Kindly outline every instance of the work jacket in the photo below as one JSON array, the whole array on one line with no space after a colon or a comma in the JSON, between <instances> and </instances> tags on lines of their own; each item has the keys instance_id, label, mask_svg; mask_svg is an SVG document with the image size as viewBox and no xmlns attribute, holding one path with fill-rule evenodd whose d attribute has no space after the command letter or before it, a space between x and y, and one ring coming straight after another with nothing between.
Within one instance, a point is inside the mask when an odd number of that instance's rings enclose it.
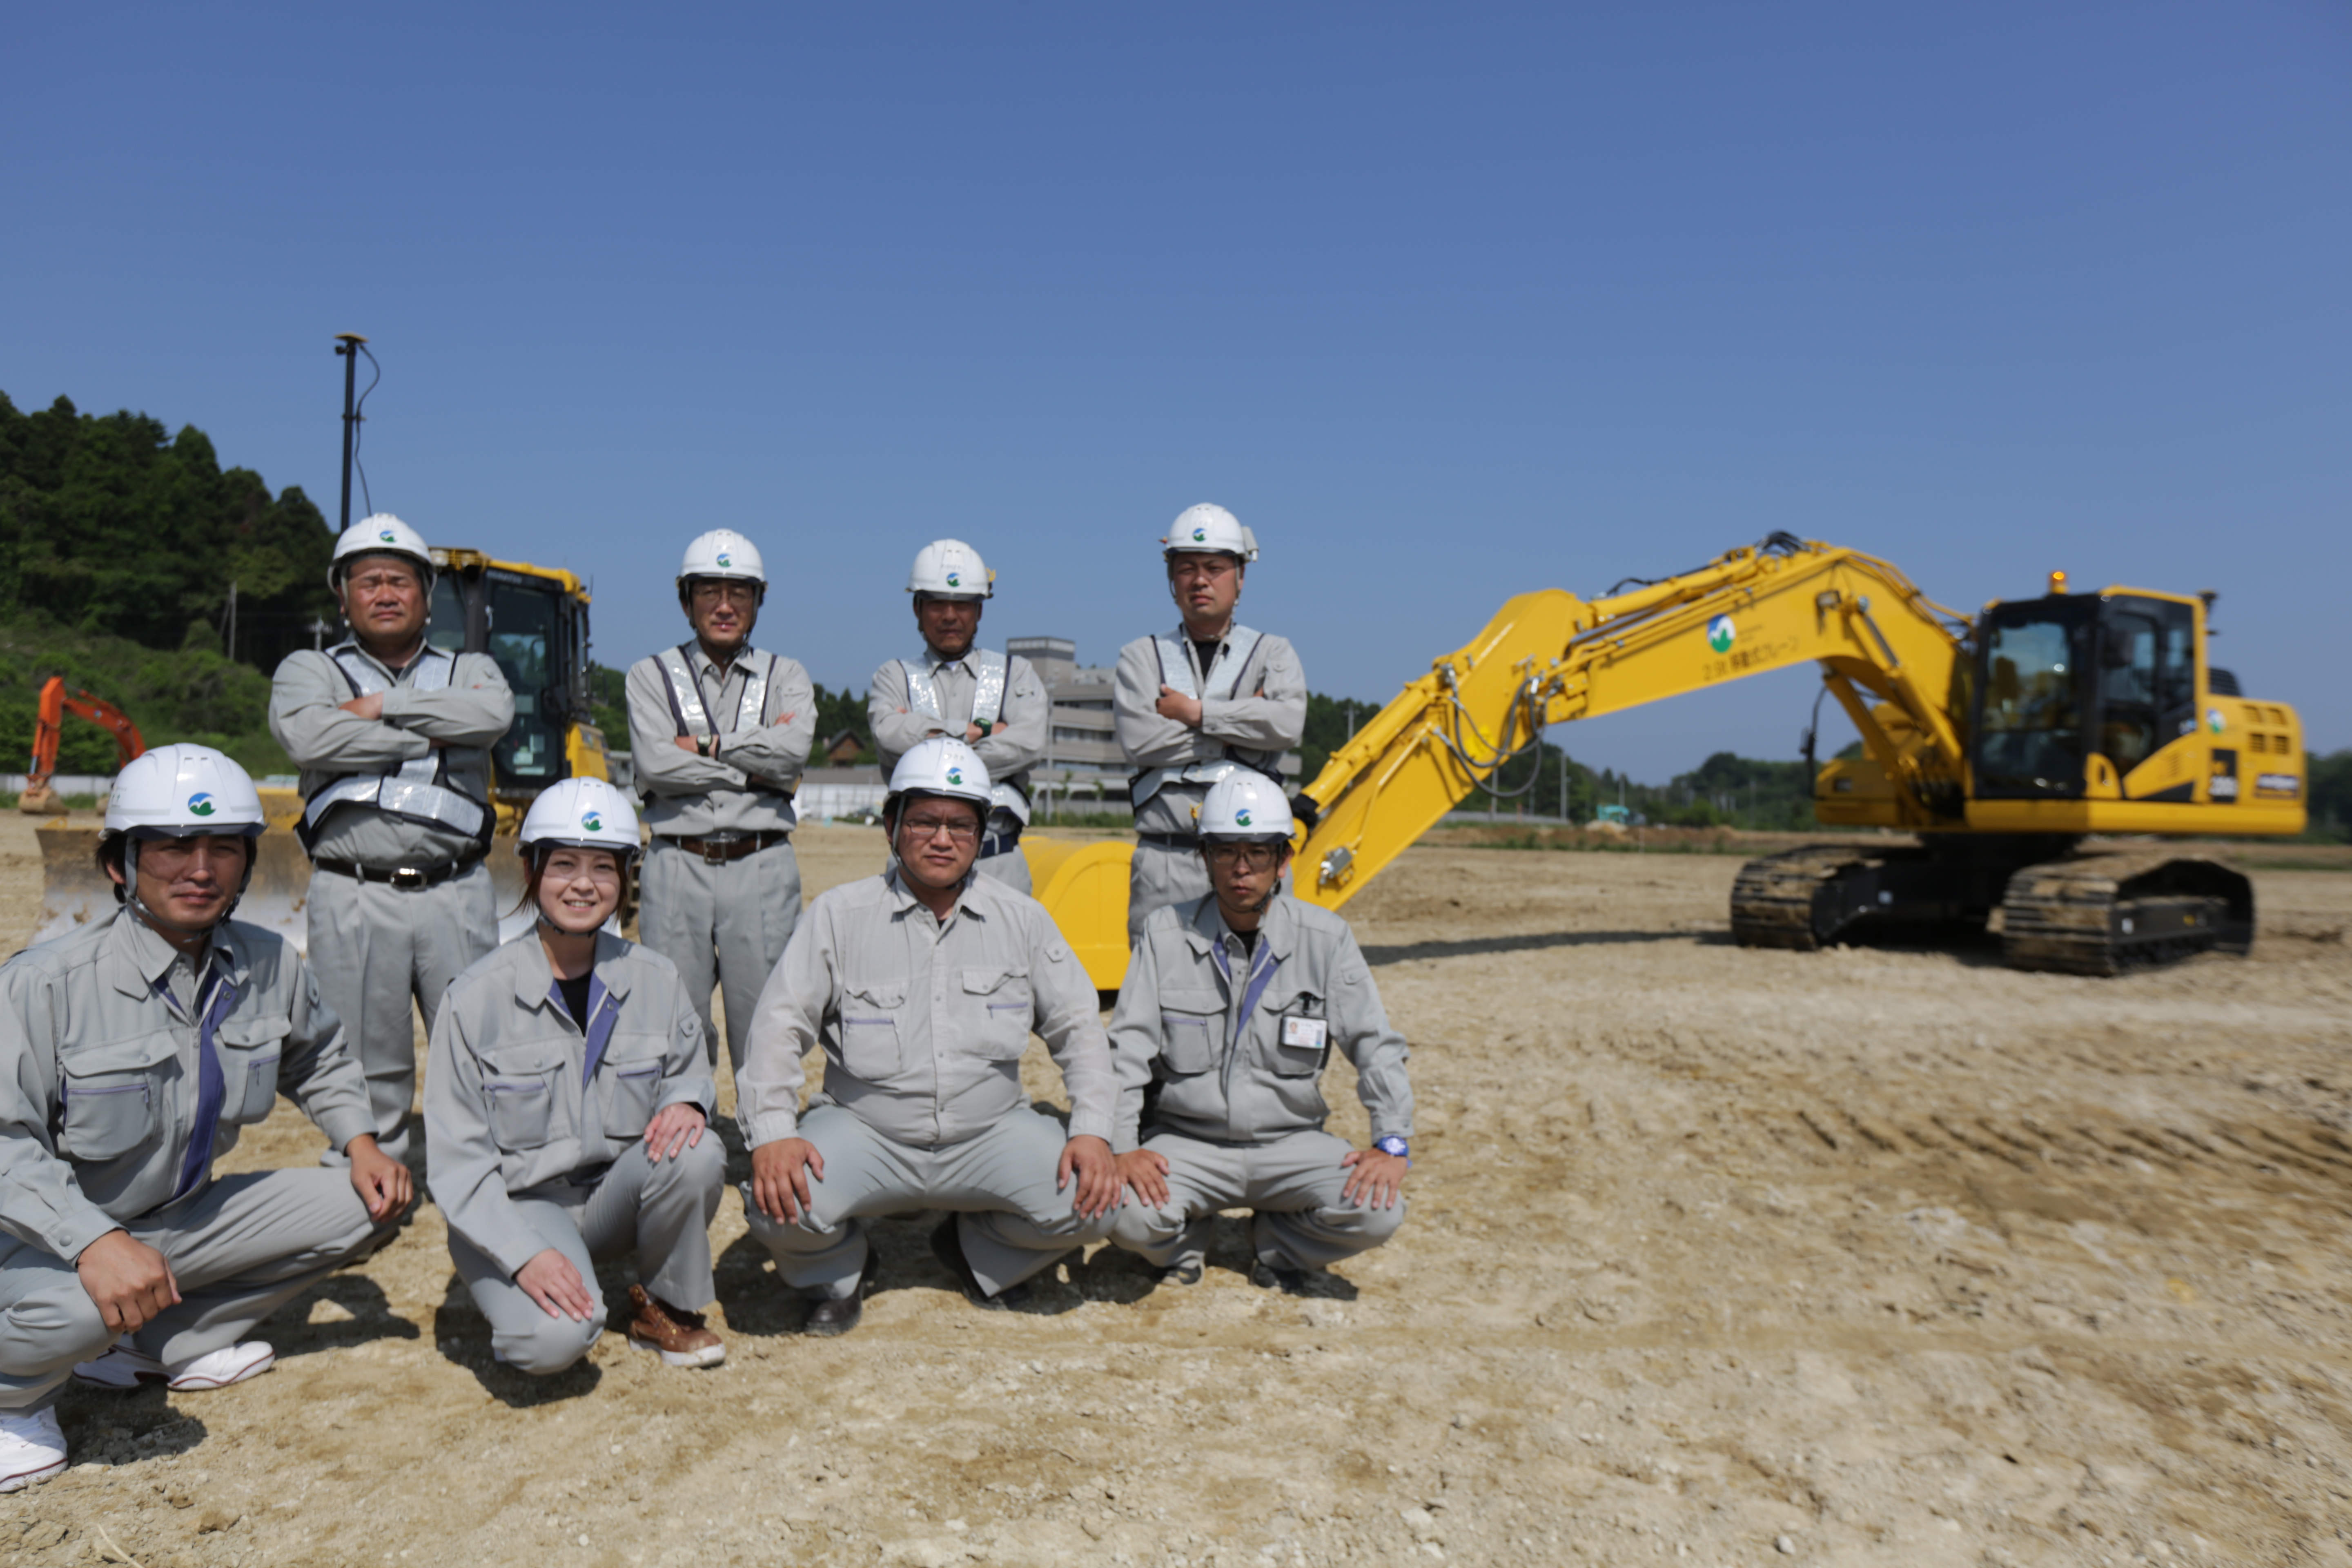
<instances>
[{"instance_id":1,"label":"work jacket","mask_svg":"<svg viewBox=\"0 0 2352 1568\"><path fill-rule=\"evenodd\" d=\"M1307 691L1302 668L1291 645L1281 637L1260 633L1242 669L1237 695L1219 695L1234 683L1220 679L1202 699L1202 719L1197 730L1161 715L1156 710L1164 677L1161 637L1140 637L1121 648L1115 674L1114 725L1117 741L1139 779L1159 772L1236 761L1276 778L1281 755L1299 745L1305 730ZM1177 778L1157 788L1135 808L1138 831L1188 836L1196 832L1196 810L1209 784ZM1181 648L1185 637L1181 626L1174 634L1161 634Z\"/></svg>"},{"instance_id":2,"label":"work jacket","mask_svg":"<svg viewBox=\"0 0 2352 1568\"><path fill-rule=\"evenodd\" d=\"M431 1038L425 1101L430 1192L452 1230L512 1274L547 1245L512 1205L509 1196L557 1182L590 1183L643 1135L654 1114L669 1104L692 1104L709 1119L715 1106L715 1089L698 1016L668 959L610 932L598 932L585 1033L565 1006L536 930L504 943L462 973L446 992Z\"/></svg>"},{"instance_id":3,"label":"work jacket","mask_svg":"<svg viewBox=\"0 0 2352 1568\"><path fill-rule=\"evenodd\" d=\"M1390 1024L1365 960L1344 919L1284 893L1276 897L1263 917L1255 954L1226 926L1213 896L1160 909L1146 919L1109 1028L1121 1088L1116 1151L1138 1148L1148 1090L1157 1085L1152 1123L1187 1136L1228 1142L1258 1142L1323 1127L1328 1112L1319 1082L1333 1048L1353 1063L1374 1138L1411 1135L1412 1113L1406 1041Z\"/></svg>"},{"instance_id":4,"label":"work jacket","mask_svg":"<svg viewBox=\"0 0 2352 1568\"><path fill-rule=\"evenodd\" d=\"M814 686L802 664L791 658L757 653L746 644L722 675L695 640L679 649L699 689L707 728L683 720L662 655L647 656L630 668L625 682L633 772L651 830L663 837L698 837L734 832L789 832L796 823L792 800L812 748L816 721ZM765 679L758 724L742 725L742 699L755 667ZM718 754L707 758L677 748L677 739L713 732L719 736Z\"/></svg>"},{"instance_id":5,"label":"work jacket","mask_svg":"<svg viewBox=\"0 0 2352 1568\"><path fill-rule=\"evenodd\" d=\"M362 1073L302 956L279 935L229 920L215 926L201 971L188 962L130 909L17 954L0 968L0 1229L69 1262L107 1231L205 1190L215 1162L236 1146L241 1128L265 1120L280 1092L289 1096L337 1149L374 1128ZM210 1126L198 1125L204 1087L203 1018L211 1016L219 1109Z\"/></svg>"},{"instance_id":6,"label":"work jacket","mask_svg":"<svg viewBox=\"0 0 2352 1568\"><path fill-rule=\"evenodd\" d=\"M514 720L515 699L495 660L482 653L457 653L446 687L419 691L413 683L424 659L418 658L396 673L362 648L355 650L383 684L382 719L363 720L340 707L355 695L351 681L325 651L298 650L282 660L274 674L268 717L269 731L300 771L299 788L306 802L334 780L352 774L379 773L435 755L432 742L440 741L445 786L478 803L489 801L489 748L504 738ZM382 868L444 864L480 850L481 838L358 805L341 805L330 810L318 821L309 846L312 857Z\"/></svg>"},{"instance_id":7,"label":"work jacket","mask_svg":"<svg viewBox=\"0 0 2352 1568\"><path fill-rule=\"evenodd\" d=\"M738 1087L742 1133L752 1146L796 1135L803 1054L821 1045L827 1060L821 1100L850 1110L888 1140L926 1148L959 1143L1029 1106L1019 1068L1033 1030L1045 1041L1071 1099L1070 1135L1110 1136L1117 1088L1092 983L1041 904L992 879L969 878L945 926L904 888L894 870L829 889L809 904L760 998Z\"/></svg>"},{"instance_id":8,"label":"work jacket","mask_svg":"<svg viewBox=\"0 0 2352 1568\"><path fill-rule=\"evenodd\" d=\"M946 660L927 645L913 661L888 660L873 674L868 695L868 722L883 777L887 780L901 756L928 736L949 735L962 741L971 721L979 689L977 647L961 658ZM1031 661L1016 654L1003 658L1003 688L997 718L1005 727L972 743L993 784L1016 790L1025 802L1028 773L1046 753L1050 701ZM909 694L908 663L929 680L940 710L937 715L920 710Z\"/></svg>"}]
</instances>

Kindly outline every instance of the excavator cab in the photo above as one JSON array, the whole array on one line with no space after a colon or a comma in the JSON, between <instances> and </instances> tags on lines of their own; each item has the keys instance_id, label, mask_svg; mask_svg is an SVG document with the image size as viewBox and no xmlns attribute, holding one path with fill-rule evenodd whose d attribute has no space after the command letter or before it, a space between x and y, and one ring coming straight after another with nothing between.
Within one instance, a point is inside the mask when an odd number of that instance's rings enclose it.
<instances>
[{"instance_id":1,"label":"excavator cab","mask_svg":"<svg viewBox=\"0 0 2352 1568\"><path fill-rule=\"evenodd\" d=\"M454 651L487 652L497 662L515 697L516 721L492 750L494 792L502 803L525 804L546 786L579 773L604 777L603 737L590 724L588 616L585 597L570 574L490 561L475 552L449 551L436 583L429 636L434 645Z\"/></svg>"},{"instance_id":2,"label":"excavator cab","mask_svg":"<svg viewBox=\"0 0 2352 1568\"><path fill-rule=\"evenodd\" d=\"M2197 730L2200 631L2195 601L2113 590L2099 595L2056 595L2036 600L1995 604L1977 626L1978 698L1970 731L1975 797L1981 800L2081 799L2093 794L2101 778L2133 779L2158 752Z\"/></svg>"}]
</instances>

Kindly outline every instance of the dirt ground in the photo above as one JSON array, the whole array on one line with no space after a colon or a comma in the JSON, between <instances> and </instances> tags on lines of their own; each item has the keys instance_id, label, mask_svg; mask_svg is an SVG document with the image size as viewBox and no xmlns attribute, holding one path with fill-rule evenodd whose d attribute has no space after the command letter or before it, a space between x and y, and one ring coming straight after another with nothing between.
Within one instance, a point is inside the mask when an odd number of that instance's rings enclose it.
<instances>
[{"instance_id":1,"label":"dirt ground","mask_svg":"<svg viewBox=\"0 0 2352 1568\"><path fill-rule=\"evenodd\" d=\"M1154 1289L1134 1260L1105 1250L1061 1269L1030 1312L976 1312L929 1258L919 1223L881 1226L884 1284L853 1337L809 1342L729 1196L718 1225L723 1370L675 1373L608 1333L588 1364L541 1383L494 1367L429 1205L386 1254L322 1282L268 1325L279 1364L256 1383L208 1394L67 1395L73 1470L0 1506L0 1559L162 1564L1209 1563L2340 1563L2352 1562L2352 870L2262 871L2256 952L2114 981L2010 973L1990 951L1743 952L1727 939L1733 856L1556 853L1448 846L1414 850L1349 908L1392 1016L1411 1039L1420 1111L1411 1217L1395 1241L1304 1302L1254 1290L1233 1221L1201 1286ZM0 952L31 927L38 872L20 826L0 826ZM872 869L874 837L845 827L803 836L811 890ZM307 1162L318 1138L286 1108L236 1154L243 1166ZM1335 1067L1339 1130L1363 1134L1345 1067ZM1033 1049L1033 1088L1060 1100L1042 1049Z\"/></svg>"}]
</instances>

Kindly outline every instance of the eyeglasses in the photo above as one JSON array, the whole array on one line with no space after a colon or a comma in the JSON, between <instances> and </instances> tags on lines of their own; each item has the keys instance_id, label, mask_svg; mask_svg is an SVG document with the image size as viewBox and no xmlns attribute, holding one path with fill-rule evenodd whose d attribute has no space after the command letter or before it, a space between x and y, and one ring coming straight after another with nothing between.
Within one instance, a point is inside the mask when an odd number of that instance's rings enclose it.
<instances>
[{"instance_id":1,"label":"eyeglasses","mask_svg":"<svg viewBox=\"0 0 2352 1568\"><path fill-rule=\"evenodd\" d=\"M691 585L691 597L696 604L710 605L722 601L745 605L756 603L759 595L759 584L745 581L698 581Z\"/></svg>"},{"instance_id":2,"label":"eyeglasses","mask_svg":"<svg viewBox=\"0 0 2352 1568\"><path fill-rule=\"evenodd\" d=\"M1206 853L1213 864L1229 868L1236 864L1249 870L1260 871L1271 868L1278 860L1283 846L1268 844L1238 844L1223 843L1207 846Z\"/></svg>"},{"instance_id":3,"label":"eyeglasses","mask_svg":"<svg viewBox=\"0 0 2352 1568\"><path fill-rule=\"evenodd\" d=\"M968 819L960 820L928 818L907 820L902 826L919 840L932 839L944 833L952 843L960 846L973 843L979 836L979 826Z\"/></svg>"},{"instance_id":4,"label":"eyeglasses","mask_svg":"<svg viewBox=\"0 0 2352 1568\"><path fill-rule=\"evenodd\" d=\"M1216 581L1236 570L1235 563L1229 559L1222 557L1201 558L1182 557L1171 563L1170 574L1172 578L1193 578Z\"/></svg>"}]
</instances>

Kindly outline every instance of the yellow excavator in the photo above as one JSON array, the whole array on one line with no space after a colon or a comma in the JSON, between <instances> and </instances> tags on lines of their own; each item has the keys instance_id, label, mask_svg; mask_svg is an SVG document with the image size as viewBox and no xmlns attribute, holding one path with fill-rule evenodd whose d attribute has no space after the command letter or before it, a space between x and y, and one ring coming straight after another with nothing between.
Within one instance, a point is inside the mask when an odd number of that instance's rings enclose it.
<instances>
[{"instance_id":1,"label":"yellow excavator","mask_svg":"<svg viewBox=\"0 0 2352 1568\"><path fill-rule=\"evenodd\" d=\"M1865 755L1817 768L1815 815L1827 826L1904 829L1916 841L1857 836L1753 860L1740 870L1732 894L1731 930L1741 945L1812 949L1875 929L1983 927L1998 913L2005 960L2017 967L2105 975L2209 950L2245 952L2255 931L2251 881L2215 855L2140 839L2300 833L2306 823L2304 736L2291 707L2242 695L2233 674L2208 661L2210 596L2115 587L2074 595L2056 573L2043 596L1990 604L1973 621L1928 599L1892 563L1859 552L1778 533L1682 575L1627 584L1593 601L1552 589L1513 597L1478 636L1406 688L1331 758L1295 803L1301 821L1294 889L1299 898L1336 910L1447 812L1532 749L1545 728L1811 661L1860 733ZM1045 844L1031 854L1037 887L1100 988L1123 976L1127 846Z\"/></svg>"},{"instance_id":2,"label":"yellow excavator","mask_svg":"<svg viewBox=\"0 0 2352 1568\"><path fill-rule=\"evenodd\" d=\"M541 790L567 776L609 777L606 740L591 721L589 592L578 577L564 570L495 559L479 551L436 547L431 552L437 571L426 637L436 647L488 654L495 659L515 695L515 721L490 755L496 842L488 859L502 916L521 900L523 882L520 860L511 849L522 816ZM259 792L269 824L238 918L272 926L299 944L306 941L305 902L311 868L292 831L304 804L293 788L264 786ZM44 851L44 905L35 941L45 940L115 909L112 890L96 870L93 851L98 829L57 819L38 830Z\"/></svg>"}]
</instances>

